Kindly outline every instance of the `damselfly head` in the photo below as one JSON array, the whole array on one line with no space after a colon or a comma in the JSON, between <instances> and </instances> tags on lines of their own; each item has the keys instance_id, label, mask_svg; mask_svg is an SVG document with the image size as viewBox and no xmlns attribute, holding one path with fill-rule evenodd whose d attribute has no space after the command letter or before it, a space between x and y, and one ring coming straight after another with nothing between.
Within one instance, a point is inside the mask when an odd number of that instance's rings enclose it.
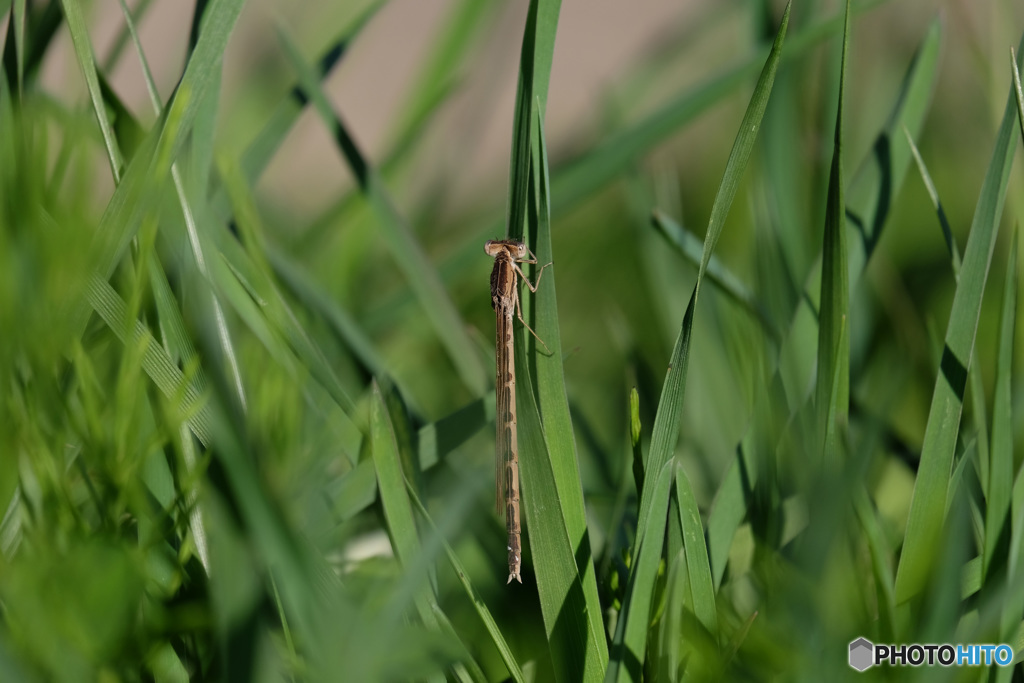
<instances>
[{"instance_id":1,"label":"damselfly head","mask_svg":"<svg viewBox=\"0 0 1024 683\"><path fill-rule=\"evenodd\" d=\"M513 258L518 260L526 258L529 251L525 244L516 240L490 240L485 243L485 253L490 256L495 257L502 253L506 253Z\"/></svg>"}]
</instances>

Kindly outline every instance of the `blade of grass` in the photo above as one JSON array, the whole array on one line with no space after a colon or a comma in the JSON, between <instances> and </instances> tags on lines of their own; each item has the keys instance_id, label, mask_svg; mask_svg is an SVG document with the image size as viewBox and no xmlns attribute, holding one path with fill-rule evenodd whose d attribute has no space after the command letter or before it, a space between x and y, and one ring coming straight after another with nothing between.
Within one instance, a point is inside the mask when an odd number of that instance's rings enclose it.
<instances>
[{"instance_id":1,"label":"blade of grass","mask_svg":"<svg viewBox=\"0 0 1024 683\"><path fill-rule=\"evenodd\" d=\"M194 150L213 149L213 127L212 122L215 117L217 100L216 94L220 83L220 67L217 63L209 70L208 79L211 83L202 97L203 101L197 109L195 119L198 125L194 126L193 139ZM191 207L177 162L172 161L170 170L196 266L203 277L209 279L210 275L199 236L198 227ZM247 400L234 343L220 302L212 289L210 294L222 351L232 374L237 397L242 408L246 410ZM120 0L123 15L141 65L144 78L154 111L159 118L162 112L162 106L153 76L134 25L134 21L125 1ZM202 156L208 158L208 154L192 154L194 161ZM205 191L205 183L200 183L200 193ZM208 125L202 125L204 119L209 119Z\"/></svg>"},{"instance_id":2,"label":"blade of grass","mask_svg":"<svg viewBox=\"0 0 1024 683\"><path fill-rule=\"evenodd\" d=\"M609 664L604 680L608 683L616 681L641 681L649 626L649 615L657 578L658 567L661 558L668 513L670 492L673 479L674 462L664 462L660 470L647 469L645 479L646 492L651 498L651 508L654 512L649 515L643 537L638 536L632 550L633 561L622 607L611 644Z\"/></svg>"},{"instance_id":3,"label":"blade of grass","mask_svg":"<svg viewBox=\"0 0 1024 683\"><path fill-rule=\"evenodd\" d=\"M897 602L903 602L918 593L923 586L936 553L943 523L951 461L956 444L969 364L973 351L981 302L993 251L1019 131L1014 125L1015 101L1011 91L976 209L948 324L940 372L936 380L908 522L896 582Z\"/></svg>"},{"instance_id":4,"label":"blade of grass","mask_svg":"<svg viewBox=\"0 0 1024 683\"><path fill-rule=\"evenodd\" d=\"M552 351L541 353L531 335L526 343L530 345L531 375L536 380L532 386L543 422L545 441L558 496L542 504L550 510L557 510L573 547L577 571L582 582L591 632L595 633L602 667L607 663L607 647L601 635L604 630L602 612L598 592L573 428L565 385L556 293L556 268L551 245L549 168L542 116L538 100L536 111L536 129L538 154L528 193L530 201L529 223L534 230L533 243L539 264L534 264L532 273L535 278L537 265L550 263L543 284L531 298L531 305L526 311L532 326Z\"/></svg>"},{"instance_id":5,"label":"blade of grass","mask_svg":"<svg viewBox=\"0 0 1024 683\"><path fill-rule=\"evenodd\" d=\"M818 339L816 399L818 409L818 427L822 440L824 457L834 462L840 448L836 440L844 430L848 421L849 403L849 343L842 344L842 330L846 324L849 308L849 285L842 158L842 121L845 79L850 25L850 1L846 0L833 154L828 187L824 231Z\"/></svg>"},{"instance_id":6,"label":"blade of grass","mask_svg":"<svg viewBox=\"0 0 1024 683\"><path fill-rule=\"evenodd\" d=\"M524 505L544 623L557 680L587 680L598 680L604 672L608 657L572 431L561 366L560 343L553 276L537 292L536 305L526 300L524 308L554 352L542 357L535 343L516 327L515 363L524 391L517 392L518 427L524 455L521 461ZM546 104L560 0L531 0L522 39L510 161L507 237L523 241L527 221L537 230L532 245L541 260L551 261L549 181L542 123Z\"/></svg>"},{"instance_id":7,"label":"blade of grass","mask_svg":"<svg viewBox=\"0 0 1024 683\"><path fill-rule=\"evenodd\" d=\"M1003 295L993 405L988 493L986 504L985 540L983 556L983 571L986 578L992 575L994 568L993 563L1003 564L1002 558L996 558L997 547L1003 545L999 552L1005 554L1011 526L1010 519L1014 456L1013 451L1012 376L1014 339L1017 304L1017 233L1014 229L1010 243Z\"/></svg>"},{"instance_id":8,"label":"blade of grass","mask_svg":"<svg viewBox=\"0 0 1024 683\"><path fill-rule=\"evenodd\" d=\"M448 561L477 613L487 630L492 642L495 646L507 668L510 675L517 683L525 683L526 679L507 642L482 598L473 586L468 574L449 543L444 539L410 482L406 480L406 486L408 494L419 513L437 537L441 539Z\"/></svg>"},{"instance_id":9,"label":"blade of grass","mask_svg":"<svg viewBox=\"0 0 1024 683\"><path fill-rule=\"evenodd\" d=\"M255 185L265 168L304 109L309 100L300 83L296 83L289 91L288 95L280 102L265 125L247 146L241 157L241 167L250 186ZM347 26L319 57L316 69L318 81L322 81L343 58L349 45L388 0L375 0ZM212 201L214 207L226 207L226 196L218 192Z\"/></svg>"},{"instance_id":10,"label":"blade of grass","mask_svg":"<svg viewBox=\"0 0 1024 683\"><path fill-rule=\"evenodd\" d=\"M704 530L699 511L689 480L682 468L677 463L675 479L675 495L678 501L679 519L683 534L686 565L692 599L691 605L695 615L708 631L717 639L718 635L718 624L715 594L704 536Z\"/></svg>"},{"instance_id":11,"label":"blade of grass","mask_svg":"<svg viewBox=\"0 0 1024 683\"><path fill-rule=\"evenodd\" d=\"M858 278L879 239L891 207L890 196L901 184L910 160L909 148L901 144L896 132L904 125L914 135L921 130L937 74L941 25L936 19L931 26L907 70L900 92L888 122L876 138L873 152L861 165L848 190L846 211L848 223L869 239L848 241L849 272L851 280ZM747 512L747 491L752 490L758 479L757 463L773 454L759 454L758 443L749 427L718 490L709 516L707 537L715 586L721 585L734 535ZM784 358L780 358L767 392L758 392L752 424L758 424L761 416L773 423L770 413L779 410L788 411L782 382ZM799 309L782 348L790 345L803 316L817 317L809 308L810 294L816 290L813 276L799 301ZM863 228L872 225L870 234ZM784 415L778 418L784 422L788 418Z\"/></svg>"},{"instance_id":12,"label":"blade of grass","mask_svg":"<svg viewBox=\"0 0 1024 683\"><path fill-rule=\"evenodd\" d=\"M107 282L95 276L89 279L87 293L89 302L114 333L127 345L136 345L144 348L142 367L165 396L173 402L180 401L182 413L187 419L192 430L204 445L211 445L212 419L200 389L182 373L141 321L130 321L125 317L126 304Z\"/></svg>"},{"instance_id":13,"label":"blade of grass","mask_svg":"<svg viewBox=\"0 0 1024 683\"><path fill-rule=\"evenodd\" d=\"M15 44L15 53L17 76L16 83L17 89L20 98L24 88L25 42L26 37L25 32L25 24L26 4L26 0L15 0L11 12L10 21L13 27L13 31ZM0 14L1 15L7 12L7 8L3 8Z\"/></svg>"},{"instance_id":14,"label":"blade of grass","mask_svg":"<svg viewBox=\"0 0 1024 683\"><path fill-rule=\"evenodd\" d=\"M679 434L679 422L684 395L694 312L701 285L710 257L719 237L743 172L749 159L768 100L781 55L790 16L791 4L787 4L775 41L753 92L731 152L712 209L696 282L684 315L660 398L645 468L646 474L640 505L633 556L646 546L649 550L656 545L657 551L654 555L660 558L663 540L662 535L648 536L649 531L654 532L664 524L665 508L653 507L656 482L650 474L654 472L662 473L672 457ZM640 680L639 666L632 665L634 658L641 666L646 649L647 627L651 597L648 576L636 577L638 568L631 571L627 592L627 601L620 616L613 642L613 655L606 680ZM646 594L634 595L635 590L647 591Z\"/></svg>"},{"instance_id":15,"label":"blade of grass","mask_svg":"<svg viewBox=\"0 0 1024 683\"><path fill-rule=\"evenodd\" d=\"M61 0L66 21L80 67L82 71L101 133L110 166L116 183L120 183L124 163L114 135L113 129L106 113L101 92L90 38L80 4L77 0Z\"/></svg>"},{"instance_id":16,"label":"blade of grass","mask_svg":"<svg viewBox=\"0 0 1024 683\"><path fill-rule=\"evenodd\" d=\"M517 392L517 414L521 459L522 499L543 619L556 679L560 681L595 681L600 679L604 671L599 640L604 638L603 631L594 631L576 559L580 548L572 546L563 517L551 514L558 492L550 453L532 389ZM531 386L530 367L526 354L525 332L516 326L515 357L517 377L524 388Z\"/></svg>"},{"instance_id":17,"label":"blade of grass","mask_svg":"<svg viewBox=\"0 0 1024 683\"><path fill-rule=\"evenodd\" d=\"M360 150L344 124L330 104L313 69L307 64L294 43L283 31L279 31L279 36L291 63L298 73L304 92L312 101L323 122L333 134L363 193L378 219L377 223L385 242L407 280L420 298L421 303L439 338L463 381L473 394L478 396L484 393L487 383L482 361L467 333L459 314L435 268L408 225L398 212L393 200L375 170Z\"/></svg>"}]
</instances>

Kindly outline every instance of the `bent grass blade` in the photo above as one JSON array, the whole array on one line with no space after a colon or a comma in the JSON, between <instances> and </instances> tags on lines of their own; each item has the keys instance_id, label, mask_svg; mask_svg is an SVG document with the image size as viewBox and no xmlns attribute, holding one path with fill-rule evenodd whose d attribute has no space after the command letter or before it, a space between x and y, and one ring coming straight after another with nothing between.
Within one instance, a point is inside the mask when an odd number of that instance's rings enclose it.
<instances>
[{"instance_id":1,"label":"bent grass blade","mask_svg":"<svg viewBox=\"0 0 1024 683\"><path fill-rule=\"evenodd\" d=\"M523 263L536 264L537 260L524 243L514 240L492 240L485 243L485 253L496 259L490 280L492 303L496 316L496 410L495 414L496 432L496 504L499 514L503 513L506 519L509 576L507 584L514 579L521 583L521 542L518 443L516 424L515 376L513 330L513 313L533 335L537 335L523 320L517 286L520 278L535 293L543 271L549 264L542 266L535 285L524 275L518 264Z\"/></svg>"}]
</instances>

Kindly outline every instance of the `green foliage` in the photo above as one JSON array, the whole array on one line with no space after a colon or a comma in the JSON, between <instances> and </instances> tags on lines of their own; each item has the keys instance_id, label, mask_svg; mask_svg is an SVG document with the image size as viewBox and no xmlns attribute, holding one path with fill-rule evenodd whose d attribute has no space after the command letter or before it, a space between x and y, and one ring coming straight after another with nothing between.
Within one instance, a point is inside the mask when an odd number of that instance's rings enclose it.
<instances>
[{"instance_id":1,"label":"green foliage","mask_svg":"<svg viewBox=\"0 0 1024 683\"><path fill-rule=\"evenodd\" d=\"M230 61L241 14L265 11L241 0L196 2L184 62L166 83L168 56L143 45L138 29L161 1L121 2L116 35L101 54L93 4L70 0L7 0L0 93L0 681L563 681L834 680L853 674L846 661L848 642L1005 642L1024 655L1024 470L1019 453L1018 264L1019 181L1013 169L1024 121L1018 52L973 79L1008 97L999 130L944 89L964 75L940 59L940 38L959 28L899 7L915 28L901 40L865 31L899 3L719 3L664 29L670 41L617 71L599 116L565 140L549 135L546 114L561 105L560 0L524 2L507 188L458 201L449 181L475 173L444 134L445 110L487 119L490 105L462 97L508 17L490 2L452 2L378 150L358 143L363 132L345 121L327 78L381 16L385 1L307 5L330 40L321 46L283 17L271 18L278 40L257 66ZM502 227L538 255L524 270L538 292L522 291L523 318L542 343L516 321L514 335L524 540L523 584L505 585L505 530L493 511L494 411L484 238L498 237ZM284 196L264 173L298 126L313 123L354 182L318 214ZM1017 669L874 671L875 676L1014 681ZM124 89L125 62L138 62L153 112L135 111ZM60 86L48 65L73 58L78 69ZM232 102L220 96L227 80L245 93ZM922 182L903 182L913 160Z\"/></svg>"}]
</instances>

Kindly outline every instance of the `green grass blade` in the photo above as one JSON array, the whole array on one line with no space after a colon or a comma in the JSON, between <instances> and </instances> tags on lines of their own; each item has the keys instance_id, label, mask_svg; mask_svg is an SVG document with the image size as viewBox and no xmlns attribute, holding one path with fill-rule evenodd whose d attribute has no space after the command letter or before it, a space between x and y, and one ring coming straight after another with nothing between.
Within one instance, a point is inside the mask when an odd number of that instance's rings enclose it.
<instances>
[{"instance_id":1,"label":"green grass blade","mask_svg":"<svg viewBox=\"0 0 1024 683\"><path fill-rule=\"evenodd\" d=\"M909 145L901 144L898 133L904 125L914 137L920 132L938 73L937 69L941 29L937 19L930 28L907 70L900 93L886 125L875 139L874 150L886 149L884 156L874 152L862 162L846 193L848 225L867 238L848 240L849 272L852 281L858 278L877 244L891 207L891 196L901 185L910 161ZM758 478L757 441L749 428L716 494L708 520L708 543L715 586L720 587L734 536L747 512L746 487L754 487ZM770 423L787 420L787 416L771 417L772 411L787 410L782 377L785 358L781 358L767 391L759 393L755 404L753 425L762 419ZM807 302L816 284L813 279L800 300L800 310L782 348L788 347L802 315L813 317Z\"/></svg>"},{"instance_id":2,"label":"green grass blade","mask_svg":"<svg viewBox=\"0 0 1024 683\"><path fill-rule=\"evenodd\" d=\"M713 78L696 88L690 89L663 107L624 131L613 136L599 146L554 173L552 183L555 213L566 210L605 185L632 165L641 156L756 75L770 55L770 49L764 48L724 75ZM795 58L840 30L842 26L842 19L837 17L808 28L790 40L784 56L787 60ZM858 6L858 11L865 11L879 3L871 2Z\"/></svg>"},{"instance_id":3,"label":"green grass blade","mask_svg":"<svg viewBox=\"0 0 1024 683\"><path fill-rule=\"evenodd\" d=\"M707 264L706 278L723 293L744 309L762 325L766 333L778 342L780 334L766 309L737 275L727 268L714 254ZM702 244L698 238L656 208L652 215L652 223L671 245L693 265L698 266L701 260L703 251Z\"/></svg>"},{"instance_id":4,"label":"green grass blade","mask_svg":"<svg viewBox=\"0 0 1024 683\"><path fill-rule=\"evenodd\" d=\"M604 633L593 629L585 593L577 567L576 554L580 549L571 544L563 517L551 513L557 509L558 492L552 460L533 393L524 330L516 325L515 356L517 383L524 388L516 393L522 491L522 507L524 511L543 619L556 679L560 681L599 681L606 667L601 656Z\"/></svg>"},{"instance_id":5,"label":"green grass blade","mask_svg":"<svg viewBox=\"0 0 1024 683\"><path fill-rule=\"evenodd\" d=\"M702 279L720 234L743 172L749 159L770 93L781 54L789 21L791 5L788 4L771 51L750 100L735 141L712 209L697 280L687 306L665 379L653 429L651 445L647 457L645 482L639 510L634 556L646 545L648 549L657 545L657 557L661 555L662 537L647 538L647 534L664 524L665 508L653 507L656 482L651 476L652 472L662 472L671 459L679 436L679 422L684 394L694 313ZM645 580L639 587L632 577L629 582L627 600L629 608L620 615L623 625L616 633L617 659L609 669L609 680L639 680L639 670L628 664L635 657L641 665L646 648L648 614L652 595L632 595L633 590L651 590Z\"/></svg>"},{"instance_id":6,"label":"green grass blade","mask_svg":"<svg viewBox=\"0 0 1024 683\"><path fill-rule=\"evenodd\" d=\"M13 35L15 43L15 55L17 76L16 84L19 95L24 91L25 42L25 26L26 0L15 0L9 21L13 27ZM7 13L6 6L0 11L0 15Z\"/></svg>"},{"instance_id":7,"label":"green grass blade","mask_svg":"<svg viewBox=\"0 0 1024 683\"><path fill-rule=\"evenodd\" d=\"M923 159L909 131L904 128L904 134L930 199L937 214L940 225L953 265L953 272L958 281L961 262L961 255L954 237L936 188Z\"/></svg>"},{"instance_id":8,"label":"green grass blade","mask_svg":"<svg viewBox=\"0 0 1024 683\"><path fill-rule=\"evenodd\" d=\"M110 166L116 183L120 182L123 167L123 159L104 105L91 43L80 3L76 0L61 0L65 17L72 40L76 56L82 71L101 133Z\"/></svg>"},{"instance_id":9,"label":"green grass blade","mask_svg":"<svg viewBox=\"0 0 1024 683\"><path fill-rule=\"evenodd\" d=\"M372 457L377 477L377 484L391 545L399 561L407 570L421 561L422 551L410 501L406 489L405 478L400 461L399 450L390 416L379 387L374 381L370 410L370 436ZM419 616L428 627L437 627L436 617L429 608L426 593L429 589L424 576L416 582L423 584L417 592L416 605Z\"/></svg>"},{"instance_id":10,"label":"green grass blade","mask_svg":"<svg viewBox=\"0 0 1024 683\"><path fill-rule=\"evenodd\" d=\"M1016 55L1011 46L1011 62L1014 94L1017 104L1018 122L1023 137L1024 135L1024 91L1022 91L1020 72Z\"/></svg>"},{"instance_id":11,"label":"green grass blade","mask_svg":"<svg viewBox=\"0 0 1024 683\"><path fill-rule=\"evenodd\" d=\"M991 574L997 546L1009 536L1014 457L1013 451L1012 390L1011 384L1017 303L1017 232L1013 231L1004 285L994 392L988 489L986 504L985 541L983 556L983 570L986 577Z\"/></svg>"},{"instance_id":12,"label":"green grass blade","mask_svg":"<svg viewBox=\"0 0 1024 683\"><path fill-rule=\"evenodd\" d=\"M647 469L646 480L651 502L652 512L648 518L643 538L638 538L633 550L633 560L625 596L611 644L609 665L604 679L607 683L641 680L649 626L649 617L662 551L669 506L669 498L673 480L674 462L664 462L660 470Z\"/></svg>"},{"instance_id":13,"label":"green grass blade","mask_svg":"<svg viewBox=\"0 0 1024 683\"><path fill-rule=\"evenodd\" d=\"M842 129L845 80L850 24L850 1L846 1L834 143L827 198L824 232L821 289L819 316L816 397L819 433L824 439L824 451L826 459L834 459L839 447L835 439L847 424L849 408L849 344L842 345L842 330L846 324L849 308L849 286L845 216L844 186L842 166ZM831 400L835 395L836 403Z\"/></svg>"},{"instance_id":14,"label":"green grass blade","mask_svg":"<svg viewBox=\"0 0 1024 683\"><path fill-rule=\"evenodd\" d=\"M678 500L680 523L683 532L686 561L692 600L693 612L708 631L717 637L718 631L718 624L715 594L699 509L688 478L677 464L675 480L675 495Z\"/></svg>"},{"instance_id":15,"label":"green grass blade","mask_svg":"<svg viewBox=\"0 0 1024 683\"><path fill-rule=\"evenodd\" d=\"M993 251L1019 131L1014 121L1016 116L1014 97L1011 91L975 213L947 329L943 356L933 395L896 583L897 602L903 602L919 592L927 578L941 537L951 461L955 449L969 364L973 351L982 298Z\"/></svg>"},{"instance_id":16,"label":"green grass blade","mask_svg":"<svg viewBox=\"0 0 1024 683\"><path fill-rule=\"evenodd\" d=\"M125 314L127 308L124 302L106 281L94 276L89 280L87 294L90 303L111 329L126 345L134 345L144 348L141 366L167 398L182 401L182 409L194 433L204 445L211 445L212 418L206 406L200 388L184 376L150 332L140 321L130 321Z\"/></svg>"},{"instance_id":17,"label":"green grass blade","mask_svg":"<svg viewBox=\"0 0 1024 683\"><path fill-rule=\"evenodd\" d=\"M254 186L264 170L299 117L308 102L308 97L300 84L296 84L278 105L265 125L247 146L241 157L240 163L248 183ZM316 70L319 81L326 77L345 55L350 44L384 4L387 0L376 0L352 21L320 56L317 61ZM223 205L224 195L218 195L213 200L214 206L219 207Z\"/></svg>"},{"instance_id":18,"label":"green grass blade","mask_svg":"<svg viewBox=\"0 0 1024 683\"><path fill-rule=\"evenodd\" d=\"M407 152L421 136L421 133L433 114L457 84L457 70L478 35L478 31L485 20L492 16L496 8L488 3L481 3L474 0L462 0L452 7L432 49L415 81L417 84L407 98L391 137L395 141L381 166L385 173L399 159L405 156Z\"/></svg>"},{"instance_id":19,"label":"green grass blade","mask_svg":"<svg viewBox=\"0 0 1024 683\"><path fill-rule=\"evenodd\" d=\"M604 626L588 529L575 440L565 385L556 293L556 268L551 245L550 222L550 191L547 150L542 117L538 106L536 118L539 152L535 182L530 185L531 225L536 225L535 251L540 265L552 263L545 271L544 278L527 311L531 325L552 352L541 352L532 336L528 337L533 362L534 392L543 423L547 447L558 495L548 506L551 511L558 510L573 548L578 572L583 588L591 631L599 635L603 633ZM607 648L603 638L596 637L602 667L607 661ZM537 273L537 266L532 266L528 273Z\"/></svg>"},{"instance_id":20,"label":"green grass blade","mask_svg":"<svg viewBox=\"0 0 1024 683\"><path fill-rule=\"evenodd\" d=\"M467 334L464 324L439 275L407 223L401 216L376 171L359 149L344 124L331 106L313 69L307 64L290 38L282 31L279 36L292 65L298 73L303 90L310 99L327 127L335 135L338 146L353 172L360 187L378 219L377 223L385 242L399 267L417 295L440 340L463 381L473 394L478 396L484 393L487 381L481 357Z\"/></svg>"},{"instance_id":21,"label":"green grass blade","mask_svg":"<svg viewBox=\"0 0 1024 683\"><path fill-rule=\"evenodd\" d=\"M697 281L683 320L683 326L675 346L659 404L646 467L646 471L660 471L673 452L678 435L678 425L689 350L690 328L700 286L712 252L720 234L744 169L752 151L761 119L765 109L779 61L788 23L790 4L787 8L771 52L752 95L735 141L712 209ZM639 529L643 528L649 509L641 499Z\"/></svg>"},{"instance_id":22,"label":"green grass blade","mask_svg":"<svg viewBox=\"0 0 1024 683\"><path fill-rule=\"evenodd\" d=\"M441 535L439 530L419 498L411 484L407 480L406 484L409 496L421 516L427 523L433 532L441 539L448 561L474 608L488 632L492 641L506 666L511 677L518 683L525 683L526 679L508 644L485 603L470 581L469 576L452 547Z\"/></svg>"}]
</instances>

